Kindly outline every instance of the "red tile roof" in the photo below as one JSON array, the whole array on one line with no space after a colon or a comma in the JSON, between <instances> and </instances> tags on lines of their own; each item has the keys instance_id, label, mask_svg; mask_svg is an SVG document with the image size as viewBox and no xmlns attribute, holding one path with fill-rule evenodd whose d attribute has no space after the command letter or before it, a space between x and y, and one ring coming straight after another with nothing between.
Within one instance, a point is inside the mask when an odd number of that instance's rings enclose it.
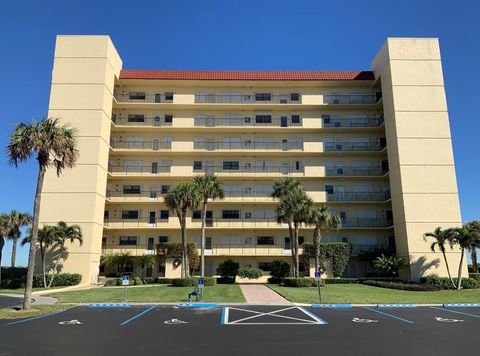
<instances>
[{"instance_id":1,"label":"red tile roof","mask_svg":"<svg viewBox=\"0 0 480 356\"><path fill-rule=\"evenodd\" d=\"M122 70L120 74L120 79L141 79L174 80L268 80L305 81L328 80L375 80L373 71L213 71L191 70Z\"/></svg>"}]
</instances>

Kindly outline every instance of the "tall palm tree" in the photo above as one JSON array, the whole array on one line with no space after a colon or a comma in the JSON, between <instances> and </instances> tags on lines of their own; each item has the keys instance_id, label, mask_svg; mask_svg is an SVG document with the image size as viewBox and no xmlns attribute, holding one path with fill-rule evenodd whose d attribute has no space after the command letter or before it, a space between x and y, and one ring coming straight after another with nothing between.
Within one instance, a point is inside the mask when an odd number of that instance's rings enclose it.
<instances>
[{"instance_id":1,"label":"tall palm tree","mask_svg":"<svg viewBox=\"0 0 480 356\"><path fill-rule=\"evenodd\" d=\"M52 286L57 270L59 262L62 260L62 256L67 252L66 242L70 242L72 244L77 241L79 242L80 246L83 244L83 237L80 225L67 225L64 221L60 221L53 229L54 241L54 245L53 247L57 249L57 258L52 270L52 275L49 282L48 287L49 288Z\"/></svg>"},{"instance_id":2,"label":"tall palm tree","mask_svg":"<svg viewBox=\"0 0 480 356\"><path fill-rule=\"evenodd\" d=\"M147 268L155 266L156 260L155 256L153 255L143 255L136 257L136 262L141 267L142 271L142 280L145 280L146 276L146 270Z\"/></svg>"},{"instance_id":3,"label":"tall palm tree","mask_svg":"<svg viewBox=\"0 0 480 356\"><path fill-rule=\"evenodd\" d=\"M121 272L125 272L125 270L128 264L132 262L133 262L133 257L129 251L124 251L126 252L123 252L115 254L115 260L117 265Z\"/></svg>"},{"instance_id":4,"label":"tall palm tree","mask_svg":"<svg viewBox=\"0 0 480 356\"><path fill-rule=\"evenodd\" d=\"M437 246L443 256L448 275L453 288L456 288L456 285L451 275L448 260L446 256L446 250L447 244L450 248L450 251L453 247L454 241L454 237L456 233L454 228L443 229L440 227L438 227L432 232L425 233L423 237L426 242L428 236L434 238L434 240L430 246L432 252L436 252Z\"/></svg>"},{"instance_id":5,"label":"tall palm tree","mask_svg":"<svg viewBox=\"0 0 480 356\"><path fill-rule=\"evenodd\" d=\"M211 199L211 200L222 199L224 198L224 190L222 185L217 176L210 175L206 175L204 176L198 176L194 177L193 181L196 186L199 193L202 199L202 216L201 235L201 254L200 273L202 278L204 277L205 269L205 238L206 216L208 200Z\"/></svg>"},{"instance_id":6,"label":"tall palm tree","mask_svg":"<svg viewBox=\"0 0 480 356\"><path fill-rule=\"evenodd\" d=\"M100 265L107 267L112 267L116 265L118 261L117 255L114 253L109 253L101 255L100 260Z\"/></svg>"},{"instance_id":7,"label":"tall palm tree","mask_svg":"<svg viewBox=\"0 0 480 356\"><path fill-rule=\"evenodd\" d=\"M17 242L21 234L21 228L30 224L32 219L30 214L24 212L20 212L14 209L6 215L7 219L8 234L8 238L12 243L11 266L11 279L13 279L16 258Z\"/></svg>"},{"instance_id":8,"label":"tall palm tree","mask_svg":"<svg viewBox=\"0 0 480 356\"><path fill-rule=\"evenodd\" d=\"M40 229L38 231L38 236L37 241L39 245L39 249L40 253L42 268L43 280L43 284L44 288L47 288L47 272L46 267L47 255L51 246L55 243L55 226L45 225ZM22 241L21 243L22 247L31 241L32 232L30 228L27 235Z\"/></svg>"},{"instance_id":9,"label":"tall palm tree","mask_svg":"<svg viewBox=\"0 0 480 356\"><path fill-rule=\"evenodd\" d=\"M6 220L6 214L1 214L0 217L0 283L1 281L1 264L3 249L5 242L5 237L8 233L8 230Z\"/></svg>"},{"instance_id":10,"label":"tall palm tree","mask_svg":"<svg viewBox=\"0 0 480 356\"><path fill-rule=\"evenodd\" d=\"M296 179L291 177L287 177L275 182L274 181L273 190L271 194L271 197L280 199L282 197L286 195L290 192L296 189L302 188L301 183Z\"/></svg>"},{"instance_id":11,"label":"tall palm tree","mask_svg":"<svg viewBox=\"0 0 480 356\"><path fill-rule=\"evenodd\" d=\"M313 239L314 246L315 250L315 270L319 272L320 262L320 247L322 236L322 231L325 232L331 230L338 230L341 226L341 220L339 216L333 215L329 213L326 206L317 207L315 206L312 210L308 223L314 226Z\"/></svg>"},{"instance_id":12,"label":"tall palm tree","mask_svg":"<svg viewBox=\"0 0 480 356\"><path fill-rule=\"evenodd\" d=\"M470 251L472 262L472 268L474 273L478 273L479 271L478 260L477 255L477 251L480 247L480 220L474 220L469 222L468 222L463 226L465 227L473 233L475 237L475 242L473 242L471 248L469 249Z\"/></svg>"},{"instance_id":13,"label":"tall palm tree","mask_svg":"<svg viewBox=\"0 0 480 356\"><path fill-rule=\"evenodd\" d=\"M453 239L453 243L459 246L461 251L461 256L458 269L457 286L457 290L461 290L462 272L463 263L465 252L470 249L473 245L477 243L477 237L474 232L467 227L464 226L460 228L455 228L455 233Z\"/></svg>"},{"instance_id":14,"label":"tall palm tree","mask_svg":"<svg viewBox=\"0 0 480 356\"><path fill-rule=\"evenodd\" d=\"M31 123L19 123L10 137L10 141L7 148L10 164L17 167L19 163L26 161L35 155L39 166L36 191L34 201L32 232L32 236L29 251L29 257L26 284L23 305L23 309L30 309L32 288L36 249L39 225L39 212L41 200L41 196L45 174L50 167L55 167L58 177L65 168L70 168L74 167L79 155L77 148L76 130L66 125L61 125L59 119L48 118L44 118L40 121L34 121Z\"/></svg>"},{"instance_id":15,"label":"tall palm tree","mask_svg":"<svg viewBox=\"0 0 480 356\"><path fill-rule=\"evenodd\" d=\"M181 274L182 278L188 277L189 273L186 230L186 218L188 210L197 208L202 198L199 193L196 186L191 183L180 183L171 189L165 196L165 203L168 208L176 213L181 227L182 245L182 259Z\"/></svg>"}]
</instances>

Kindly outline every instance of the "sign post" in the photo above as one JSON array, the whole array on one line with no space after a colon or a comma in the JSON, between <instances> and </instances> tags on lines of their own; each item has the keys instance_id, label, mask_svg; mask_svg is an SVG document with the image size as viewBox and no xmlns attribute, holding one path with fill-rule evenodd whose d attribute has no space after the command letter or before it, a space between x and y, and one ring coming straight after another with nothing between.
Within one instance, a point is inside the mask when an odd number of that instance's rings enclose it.
<instances>
[{"instance_id":1,"label":"sign post","mask_svg":"<svg viewBox=\"0 0 480 356\"><path fill-rule=\"evenodd\" d=\"M199 290L200 298L201 301L203 301L203 294L205 283L205 279L203 278L199 278L198 281L197 285Z\"/></svg>"},{"instance_id":2,"label":"sign post","mask_svg":"<svg viewBox=\"0 0 480 356\"><path fill-rule=\"evenodd\" d=\"M315 280L317 283L318 292L319 296L319 302L322 303L321 296L321 290L320 286L321 282L321 278L322 270L318 271L315 271Z\"/></svg>"},{"instance_id":3,"label":"sign post","mask_svg":"<svg viewBox=\"0 0 480 356\"><path fill-rule=\"evenodd\" d=\"M129 284L129 277L128 275L124 275L123 277L122 275L122 284L124 287L124 302L128 301L127 300L127 297L128 293L127 288Z\"/></svg>"}]
</instances>

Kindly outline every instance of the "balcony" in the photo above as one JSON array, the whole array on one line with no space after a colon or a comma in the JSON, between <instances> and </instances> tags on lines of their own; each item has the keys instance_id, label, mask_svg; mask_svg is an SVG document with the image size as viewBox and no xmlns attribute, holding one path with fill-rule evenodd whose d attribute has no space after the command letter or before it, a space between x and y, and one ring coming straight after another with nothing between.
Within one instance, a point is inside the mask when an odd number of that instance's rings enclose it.
<instances>
[{"instance_id":1,"label":"balcony","mask_svg":"<svg viewBox=\"0 0 480 356\"><path fill-rule=\"evenodd\" d=\"M323 104L346 105L358 105L375 104L378 102L377 95L368 94L366 95L358 94L360 95L323 95Z\"/></svg>"},{"instance_id":2,"label":"balcony","mask_svg":"<svg viewBox=\"0 0 480 356\"><path fill-rule=\"evenodd\" d=\"M243 118L235 117L225 117L221 118L194 118L194 126L209 127L302 127L301 118L290 118L286 117L274 118L269 117L265 118L259 119L255 117L241 117Z\"/></svg>"},{"instance_id":3,"label":"balcony","mask_svg":"<svg viewBox=\"0 0 480 356\"><path fill-rule=\"evenodd\" d=\"M323 127L328 129L345 128L376 128L381 126L384 122L383 116L376 118L332 118L323 116Z\"/></svg>"},{"instance_id":4,"label":"balcony","mask_svg":"<svg viewBox=\"0 0 480 356\"><path fill-rule=\"evenodd\" d=\"M194 142L193 148L196 150L204 150L209 151L222 150L233 151L237 150L246 151L293 151L291 150L303 151L303 142L254 142L246 141L242 143L240 142Z\"/></svg>"},{"instance_id":5,"label":"balcony","mask_svg":"<svg viewBox=\"0 0 480 356\"><path fill-rule=\"evenodd\" d=\"M342 228L350 229L351 228L393 228L393 220L384 218L343 218L342 221Z\"/></svg>"},{"instance_id":6,"label":"balcony","mask_svg":"<svg viewBox=\"0 0 480 356\"><path fill-rule=\"evenodd\" d=\"M327 202L383 202L388 201L391 197L390 191L386 191L384 192L336 192L331 194L327 194Z\"/></svg>"},{"instance_id":7,"label":"balcony","mask_svg":"<svg viewBox=\"0 0 480 356\"><path fill-rule=\"evenodd\" d=\"M326 170L326 176L329 177L373 177L375 176L380 177L385 175L388 173L388 169L383 169L379 167L360 167L346 166L344 167L331 168L327 167Z\"/></svg>"},{"instance_id":8,"label":"balcony","mask_svg":"<svg viewBox=\"0 0 480 356\"><path fill-rule=\"evenodd\" d=\"M140 150L152 150L156 151L161 150L172 150L172 142L162 142L158 140L150 141L118 141L114 139L110 139L110 146L114 149Z\"/></svg>"},{"instance_id":9,"label":"balcony","mask_svg":"<svg viewBox=\"0 0 480 356\"><path fill-rule=\"evenodd\" d=\"M262 105L271 104L302 104L301 96L298 93L275 95L267 93L258 93L256 94L195 94L195 103L208 104L217 104L215 103L224 104L258 104Z\"/></svg>"},{"instance_id":10,"label":"balcony","mask_svg":"<svg viewBox=\"0 0 480 356\"><path fill-rule=\"evenodd\" d=\"M396 247L388 244L352 244L352 256L357 256L364 252L366 252L372 249L381 249L385 251L389 251L394 252Z\"/></svg>"},{"instance_id":11,"label":"balcony","mask_svg":"<svg viewBox=\"0 0 480 356\"><path fill-rule=\"evenodd\" d=\"M325 152L376 152L381 151L387 147L383 144L374 142L325 142L324 145Z\"/></svg>"},{"instance_id":12,"label":"balcony","mask_svg":"<svg viewBox=\"0 0 480 356\"><path fill-rule=\"evenodd\" d=\"M146 166L142 165L141 166L137 165L131 165L133 166L125 165L116 165L108 164L108 172L113 174L120 175L133 175L154 174L156 175L160 173L171 173L171 166L151 165Z\"/></svg>"},{"instance_id":13,"label":"balcony","mask_svg":"<svg viewBox=\"0 0 480 356\"><path fill-rule=\"evenodd\" d=\"M173 103L174 95L173 93L157 93L137 92L121 93L115 92L114 95L115 100L119 103Z\"/></svg>"},{"instance_id":14,"label":"balcony","mask_svg":"<svg viewBox=\"0 0 480 356\"><path fill-rule=\"evenodd\" d=\"M112 118L112 122L117 126L128 126L135 127L133 126L150 127L172 127L173 118L169 119L165 119L164 117L154 116L156 117L147 117L140 115L134 118L123 118L118 117Z\"/></svg>"}]
</instances>

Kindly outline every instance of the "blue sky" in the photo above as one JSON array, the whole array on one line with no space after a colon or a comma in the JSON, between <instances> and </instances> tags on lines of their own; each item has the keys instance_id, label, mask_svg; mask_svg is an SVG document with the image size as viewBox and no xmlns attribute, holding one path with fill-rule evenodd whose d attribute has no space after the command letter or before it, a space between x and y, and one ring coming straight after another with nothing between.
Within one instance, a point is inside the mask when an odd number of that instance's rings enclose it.
<instances>
[{"instance_id":1,"label":"blue sky","mask_svg":"<svg viewBox=\"0 0 480 356\"><path fill-rule=\"evenodd\" d=\"M17 0L3 3L0 15L0 169L0 212L6 212L14 208L31 212L36 178L36 166L34 161L17 169L9 167L4 147L7 143L9 134L17 122L42 116L47 113L55 37L58 34L109 34L124 61L124 68L170 69L307 70L344 70L369 69L371 61L387 37L439 37L441 47L463 221L480 218L480 192L478 185L480 174L478 152L479 114L474 108L478 103L480 75L478 59L480 55L480 2L473 0L450 1L446 0L416 0L404 1L368 0L316 1L250 0L210 1L206 0L144 1L105 0L59 1ZM11 246L7 244L4 249L3 264L8 264ZM27 251L22 249L18 258L19 264L26 264Z\"/></svg>"}]
</instances>

